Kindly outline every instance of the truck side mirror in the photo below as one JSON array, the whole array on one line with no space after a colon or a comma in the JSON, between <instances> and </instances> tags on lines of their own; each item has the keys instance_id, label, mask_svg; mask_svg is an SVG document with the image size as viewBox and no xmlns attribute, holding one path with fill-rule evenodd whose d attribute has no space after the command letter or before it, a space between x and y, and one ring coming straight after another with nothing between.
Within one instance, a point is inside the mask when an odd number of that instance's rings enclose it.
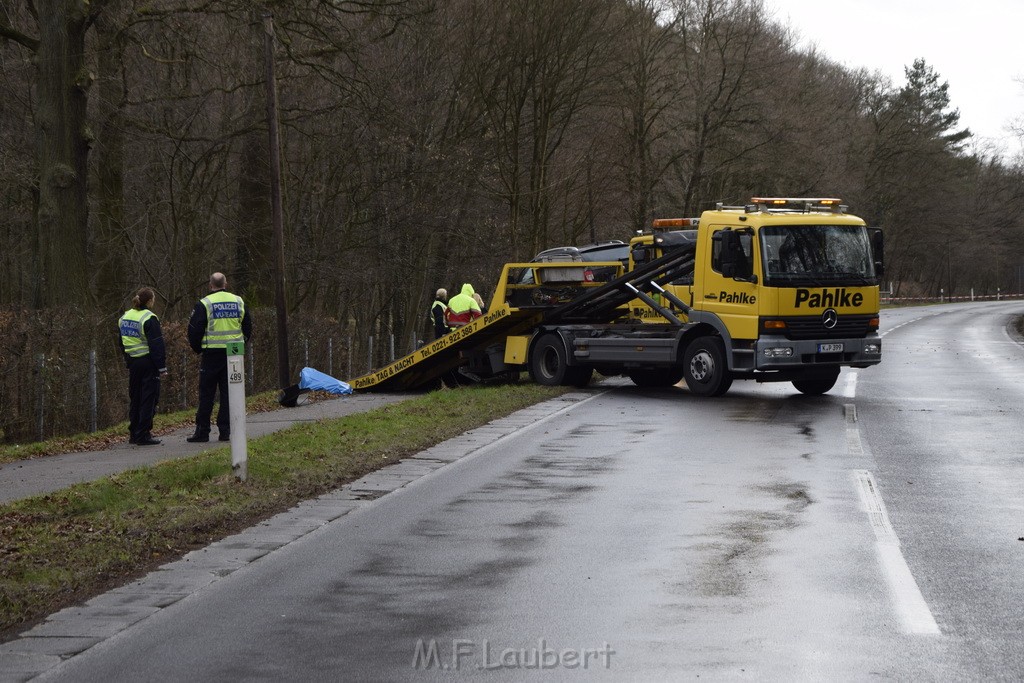
<instances>
[{"instance_id":1,"label":"truck side mirror","mask_svg":"<svg viewBox=\"0 0 1024 683\"><path fill-rule=\"evenodd\" d=\"M717 231L712 237L713 245L713 252L717 255L712 265L725 277L747 282L756 282L756 278L752 273L752 264L743 249L740 233L731 229Z\"/></svg>"},{"instance_id":2,"label":"truck side mirror","mask_svg":"<svg viewBox=\"0 0 1024 683\"><path fill-rule=\"evenodd\" d=\"M875 227L868 227L867 229L870 241L872 255L875 271L875 276L881 278L884 274L884 236L881 228Z\"/></svg>"},{"instance_id":3,"label":"truck side mirror","mask_svg":"<svg viewBox=\"0 0 1024 683\"><path fill-rule=\"evenodd\" d=\"M712 267L721 272L726 277L733 277L735 272L735 247L736 235L730 230L722 230L715 232L712 236Z\"/></svg>"}]
</instances>

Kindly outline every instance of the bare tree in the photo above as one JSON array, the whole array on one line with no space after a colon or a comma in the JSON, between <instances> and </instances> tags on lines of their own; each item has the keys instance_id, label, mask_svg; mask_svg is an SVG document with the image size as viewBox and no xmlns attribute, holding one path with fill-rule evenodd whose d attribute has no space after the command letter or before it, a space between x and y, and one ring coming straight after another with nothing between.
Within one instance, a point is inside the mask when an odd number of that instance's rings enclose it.
<instances>
[{"instance_id":1,"label":"bare tree","mask_svg":"<svg viewBox=\"0 0 1024 683\"><path fill-rule=\"evenodd\" d=\"M73 0L47 0L38 5L27 2L19 13L9 10L0 16L0 38L19 45L32 54L36 67L36 99L35 124L38 154L38 202L35 213L37 274L35 285L34 304L39 307L65 302L83 303L89 300L88 268L86 264L88 221L87 183L88 156L92 137L87 116L87 98L93 77L86 63L86 35L109 1L99 0L86 4Z\"/></svg>"},{"instance_id":2,"label":"bare tree","mask_svg":"<svg viewBox=\"0 0 1024 683\"><path fill-rule=\"evenodd\" d=\"M618 74L620 104L619 133L624 142L623 166L630 226L632 230L642 230L648 225L657 207L656 188L663 183L666 171L688 151L669 142L680 133L672 122L671 112L681 107L683 75L679 70L682 46L677 33L683 15L677 11L671 14L656 0L636 0L625 7L620 51L622 67Z\"/></svg>"},{"instance_id":3,"label":"bare tree","mask_svg":"<svg viewBox=\"0 0 1024 683\"><path fill-rule=\"evenodd\" d=\"M778 26L770 22L759 0L679 0L677 9L683 16L679 29L679 39L682 44L680 69L686 85L686 110L681 114L688 134L683 143L689 152L674 165L679 184L679 202L687 214L692 214L725 195L731 182L729 176L739 165L772 139L772 131L764 129L772 86L779 80L781 71L791 66L786 58L788 35Z\"/></svg>"},{"instance_id":4,"label":"bare tree","mask_svg":"<svg viewBox=\"0 0 1024 683\"><path fill-rule=\"evenodd\" d=\"M581 113L596 104L597 80L606 73L611 38L610 25L614 4L605 0L563 0L554 4L538 0L503 0L497 3L475 4L476 24L480 29L473 78L476 94L485 104L486 136L493 141L497 173L494 190L507 204L509 241L516 256L522 258L548 245L552 196L569 178L551 176L554 160Z\"/></svg>"},{"instance_id":5,"label":"bare tree","mask_svg":"<svg viewBox=\"0 0 1024 683\"><path fill-rule=\"evenodd\" d=\"M34 68L30 60L30 53L16 44L0 41L0 101L4 102L0 110L0 217L0 306L19 309L30 303L34 277L35 230L34 211L37 201L33 136L26 126L32 119Z\"/></svg>"}]
</instances>

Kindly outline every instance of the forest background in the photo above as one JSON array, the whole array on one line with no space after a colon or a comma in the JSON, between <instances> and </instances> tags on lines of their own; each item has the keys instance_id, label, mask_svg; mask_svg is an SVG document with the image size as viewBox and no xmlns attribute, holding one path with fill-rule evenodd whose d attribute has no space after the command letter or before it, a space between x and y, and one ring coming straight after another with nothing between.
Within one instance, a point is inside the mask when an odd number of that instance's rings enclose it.
<instances>
[{"instance_id":1,"label":"forest background","mask_svg":"<svg viewBox=\"0 0 1024 683\"><path fill-rule=\"evenodd\" d=\"M170 380L164 383L163 409L195 405L195 363L183 338L187 317L213 270L227 273L231 290L244 296L257 324L249 355L251 391L276 387L274 280L263 17L272 12L279 105L291 374L305 363L340 376L361 372L429 336L426 311L436 288L470 282L487 295L502 263L530 258L544 247L628 238L655 218L697 215L717 202L742 205L753 195L840 196L853 212L886 231L886 277L896 297L1020 292L1024 272L1024 162L974 145L940 75L923 58L907 66L904 83L837 64L806 48L756 0L3 0L0 4L0 440L26 440L118 422L126 414L125 375L115 323L140 285L153 286L169 346Z\"/></svg>"}]
</instances>

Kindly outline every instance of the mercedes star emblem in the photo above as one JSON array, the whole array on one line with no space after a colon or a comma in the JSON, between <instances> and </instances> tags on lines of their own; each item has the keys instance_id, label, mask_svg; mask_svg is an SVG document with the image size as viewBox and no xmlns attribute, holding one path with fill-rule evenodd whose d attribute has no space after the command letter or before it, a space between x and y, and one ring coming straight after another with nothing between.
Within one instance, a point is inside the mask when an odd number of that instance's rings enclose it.
<instances>
[{"instance_id":1,"label":"mercedes star emblem","mask_svg":"<svg viewBox=\"0 0 1024 683\"><path fill-rule=\"evenodd\" d=\"M836 309L829 308L824 311L822 315L822 323L826 329L830 329L834 328L838 322L838 315Z\"/></svg>"}]
</instances>

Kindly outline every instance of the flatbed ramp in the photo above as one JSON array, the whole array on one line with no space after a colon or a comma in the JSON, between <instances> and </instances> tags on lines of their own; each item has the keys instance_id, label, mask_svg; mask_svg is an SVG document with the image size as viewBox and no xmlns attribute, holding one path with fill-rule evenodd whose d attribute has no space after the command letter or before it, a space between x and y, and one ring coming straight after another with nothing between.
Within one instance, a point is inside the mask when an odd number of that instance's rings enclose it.
<instances>
[{"instance_id":1,"label":"flatbed ramp","mask_svg":"<svg viewBox=\"0 0 1024 683\"><path fill-rule=\"evenodd\" d=\"M355 390L374 391L404 391L417 389L427 386L463 364L461 353L473 350L481 350L511 335L534 328L543 315L543 311L511 308L503 305L466 325L377 370L349 381L350 386Z\"/></svg>"}]
</instances>

